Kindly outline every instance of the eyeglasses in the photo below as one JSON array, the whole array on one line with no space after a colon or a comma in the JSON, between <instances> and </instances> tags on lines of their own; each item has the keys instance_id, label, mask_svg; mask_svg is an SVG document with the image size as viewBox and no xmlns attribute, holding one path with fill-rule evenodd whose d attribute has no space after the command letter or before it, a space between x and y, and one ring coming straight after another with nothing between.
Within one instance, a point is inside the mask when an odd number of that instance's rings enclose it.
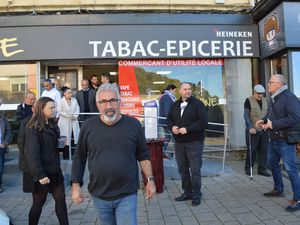
<instances>
[{"instance_id":1,"label":"eyeglasses","mask_svg":"<svg viewBox=\"0 0 300 225\"><path fill-rule=\"evenodd\" d=\"M118 101L119 103L119 99L111 98L113 99L107 99L109 100L105 99L98 101L98 103L102 106L107 106L109 102L111 105L116 105L117 103Z\"/></svg>"},{"instance_id":2,"label":"eyeglasses","mask_svg":"<svg viewBox=\"0 0 300 225\"><path fill-rule=\"evenodd\" d=\"M269 81L268 84L279 83L281 82Z\"/></svg>"}]
</instances>

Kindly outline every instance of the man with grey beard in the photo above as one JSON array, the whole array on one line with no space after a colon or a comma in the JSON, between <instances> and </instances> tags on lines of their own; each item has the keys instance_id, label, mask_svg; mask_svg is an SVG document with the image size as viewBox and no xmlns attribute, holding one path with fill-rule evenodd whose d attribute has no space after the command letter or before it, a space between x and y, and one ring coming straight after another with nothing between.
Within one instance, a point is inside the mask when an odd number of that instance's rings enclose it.
<instances>
[{"instance_id":1,"label":"man with grey beard","mask_svg":"<svg viewBox=\"0 0 300 225\"><path fill-rule=\"evenodd\" d=\"M100 112L100 117L96 116L86 121L82 125L76 150L74 156L72 167L72 198L75 203L82 203L84 199L83 192L81 188L83 184L83 176L87 159L90 176L90 180L88 185L88 189L92 197L100 224L105 225L113 225L124 224L137 225L137 193L139 186L138 166L137 162L138 160L143 173L147 179L147 183L145 189L147 199L152 197L156 191L152 170L143 129L139 121L134 118L120 114L120 96L116 84L105 83L101 85L97 91L96 98L97 106Z\"/></svg>"}]
</instances>

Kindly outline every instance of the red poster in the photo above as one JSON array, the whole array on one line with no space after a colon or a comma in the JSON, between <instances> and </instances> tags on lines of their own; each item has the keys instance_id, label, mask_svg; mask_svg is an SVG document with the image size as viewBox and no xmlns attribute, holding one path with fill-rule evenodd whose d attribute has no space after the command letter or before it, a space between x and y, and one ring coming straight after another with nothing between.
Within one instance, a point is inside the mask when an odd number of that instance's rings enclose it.
<instances>
[{"instance_id":1,"label":"red poster","mask_svg":"<svg viewBox=\"0 0 300 225\"><path fill-rule=\"evenodd\" d=\"M141 103L140 93L137 82L134 66L119 66L119 83L121 99L121 113L126 114L132 115L141 114L143 113L142 102Z\"/></svg>"}]
</instances>

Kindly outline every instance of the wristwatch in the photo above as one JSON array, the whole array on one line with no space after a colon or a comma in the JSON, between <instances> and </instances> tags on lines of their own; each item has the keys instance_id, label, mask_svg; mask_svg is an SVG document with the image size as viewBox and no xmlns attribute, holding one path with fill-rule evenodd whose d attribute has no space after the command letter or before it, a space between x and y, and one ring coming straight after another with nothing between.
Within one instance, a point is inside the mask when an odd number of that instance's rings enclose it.
<instances>
[{"instance_id":1,"label":"wristwatch","mask_svg":"<svg viewBox=\"0 0 300 225\"><path fill-rule=\"evenodd\" d=\"M151 176L146 178L147 180L147 182L154 181L155 180L154 176Z\"/></svg>"}]
</instances>

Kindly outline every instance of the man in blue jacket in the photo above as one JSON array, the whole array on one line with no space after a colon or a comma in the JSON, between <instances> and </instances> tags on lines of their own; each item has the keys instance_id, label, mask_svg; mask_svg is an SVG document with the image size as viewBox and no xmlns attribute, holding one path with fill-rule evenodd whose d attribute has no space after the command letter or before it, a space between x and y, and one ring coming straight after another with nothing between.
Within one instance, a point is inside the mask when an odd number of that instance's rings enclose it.
<instances>
[{"instance_id":1,"label":"man in blue jacket","mask_svg":"<svg viewBox=\"0 0 300 225\"><path fill-rule=\"evenodd\" d=\"M208 121L208 116L207 111L203 103L192 95L191 83L185 82L181 84L179 91L181 96L173 105L167 118L168 127L173 133L175 140L175 151L179 174L180 174L182 181L182 188L184 192L181 196L175 198L175 201L179 201L192 200L192 206L198 206L201 202L202 193L201 192L201 175L202 157L204 146L205 131Z\"/></svg>"},{"instance_id":2,"label":"man in blue jacket","mask_svg":"<svg viewBox=\"0 0 300 225\"><path fill-rule=\"evenodd\" d=\"M296 96L288 90L284 76L280 74L275 75L272 75L268 83L268 90L271 94L271 98L269 102L268 112L265 118L256 122L256 126L268 131L269 137L270 139L268 151L268 164L272 172L274 184L274 189L270 192L264 193L264 196L269 197L278 197L283 195L284 183L283 185L280 163L281 158L290 180L293 192L293 198L285 210L289 212L293 212L300 209L300 180L295 162L296 158L296 146L287 144L285 134L284 136L284 131L291 130L297 130L300 123L300 103Z\"/></svg>"},{"instance_id":3,"label":"man in blue jacket","mask_svg":"<svg viewBox=\"0 0 300 225\"><path fill-rule=\"evenodd\" d=\"M176 92L177 87L173 84L169 84L164 91L159 100L159 115L160 117L164 117L166 118L169 113L172 106L176 100L175 94ZM167 127L167 123L166 119L160 118L159 121L159 125L164 129L162 129L164 133L164 143L163 150L165 154L165 152L171 139L172 134L171 133Z\"/></svg>"}]
</instances>

